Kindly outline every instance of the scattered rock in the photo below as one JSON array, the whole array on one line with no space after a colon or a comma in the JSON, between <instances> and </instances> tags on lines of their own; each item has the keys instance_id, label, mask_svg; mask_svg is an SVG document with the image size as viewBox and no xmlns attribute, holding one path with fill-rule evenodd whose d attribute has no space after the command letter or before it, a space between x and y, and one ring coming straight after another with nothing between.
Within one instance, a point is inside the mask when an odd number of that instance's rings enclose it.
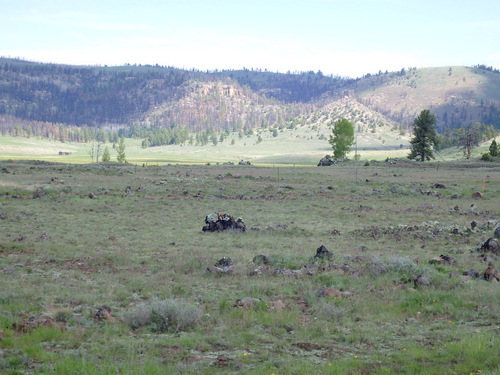
<instances>
[{"instance_id":1,"label":"scattered rock","mask_svg":"<svg viewBox=\"0 0 500 375\"><path fill-rule=\"evenodd\" d=\"M43 187L38 187L33 195L33 199L37 199L44 198L46 195Z\"/></svg>"},{"instance_id":2,"label":"scattered rock","mask_svg":"<svg viewBox=\"0 0 500 375\"><path fill-rule=\"evenodd\" d=\"M144 192L146 191L146 187L145 185L141 185L137 188L137 192Z\"/></svg>"},{"instance_id":3,"label":"scattered rock","mask_svg":"<svg viewBox=\"0 0 500 375\"><path fill-rule=\"evenodd\" d=\"M484 254L479 255L478 258L485 262L488 261L488 256L487 258L486 254L482 253Z\"/></svg>"},{"instance_id":4,"label":"scattered rock","mask_svg":"<svg viewBox=\"0 0 500 375\"><path fill-rule=\"evenodd\" d=\"M322 260L327 259L332 259L334 255L334 254L327 250L325 246L323 245L321 245L317 250L317 252L314 258Z\"/></svg>"},{"instance_id":5,"label":"scattered rock","mask_svg":"<svg viewBox=\"0 0 500 375\"><path fill-rule=\"evenodd\" d=\"M462 274L465 276L468 276L472 278L479 278L479 272L473 269L472 269L468 271L466 271Z\"/></svg>"},{"instance_id":6,"label":"scattered rock","mask_svg":"<svg viewBox=\"0 0 500 375\"><path fill-rule=\"evenodd\" d=\"M269 257L263 254L258 254L260 255L256 255L253 259L252 262L257 265L270 265L271 263Z\"/></svg>"},{"instance_id":7,"label":"scattered rock","mask_svg":"<svg viewBox=\"0 0 500 375\"><path fill-rule=\"evenodd\" d=\"M272 306L276 311L280 311L284 310L287 306L281 299L277 299L279 300L274 301Z\"/></svg>"},{"instance_id":8,"label":"scattered rock","mask_svg":"<svg viewBox=\"0 0 500 375\"><path fill-rule=\"evenodd\" d=\"M216 360L213 363L213 365L219 367L224 368L229 366L231 361L227 356L223 355L219 356L218 356Z\"/></svg>"},{"instance_id":9,"label":"scattered rock","mask_svg":"<svg viewBox=\"0 0 500 375\"><path fill-rule=\"evenodd\" d=\"M252 164L248 161L240 160L238 164L239 165L250 165Z\"/></svg>"},{"instance_id":10,"label":"scattered rock","mask_svg":"<svg viewBox=\"0 0 500 375\"><path fill-rule=\"evenodd\" d=\"M41 327L49 327L51 328L56 327L64 331L66 328L64 324L58 324L52 317L48 316L44 316L36 317L32 316L27 320L21 320L18 322L13 324L13 328L18 331L23 332L28 332L36 328Z\"/></svg>"},{"instance_id":11,"label":"scattered rock","mask_svg":"<svg viewBox=\"0 0 500 375\"><path fill-rule=\"evenodd\" d=\"M244 298L236 300L234 307L249 308L253 308L257 303L261 302L261 300L257 298L247 297Z\"/></svg>"},{"instance_id":12,"label":"scattered rock","mask_svg":"<svg viewBox=\"0 0 500 375\"><path fill-rule=\"evenodd\" d=\"M474 230L477 226L478 225L476 221L472 221L471 224L471 229Z\"/></svg>"},{"instance_id":13,"label":"scattered rock","mask_svg":"<svg viewBox=\"0 0 500 375\"><path fill-rule=\"evenodd\" d=\"M97 197L94 193L90 192L88 195L89 198L92 199L96 199Z\"/></svg>"},{"instance_id":14,"label":"scattered rock","mask_svg":"<svg viewBox=\"0 0 500 375\"><path fill-rule=\"evenodd\" d=\"M35 240L38 242L48 240L51 238L46 234L44 233Z\"/></svg>"},{"instance_id":15,"label":"scattered rock","mask_svg":"<svg viewBox=\"0 0 500 375\"><path fill-rule=\"evenodd\" d=\"M410 277L409 281L413 281L415 287L426 286L430 285L430 279L427 277L420 275L416 277Z\"/></svg>"},{"instance_id":16,"label":"scattered rock","mask_svg":"<svg viewBox=\"0 0 500 375\"><path fill-rule=\"evenodd\" d=\"M315 275L324 271L325 269L324 265L316 262L314 263L310 263L302 266L301 268L301 272L307 275L312 276L310 275Z\"/></svg>"},{"instance_id":17,"label":"scattered rock","mask_svg":"<svg viewBox=\"0 0 500 375\"><path fill-rule=\"evenodd\" d=\"M293 270L285 268L278 268L274 270L274 275L279 276L295 277L299 277L302 275L302 271L300 270Z\"/></svg>"},{"instance_id":18,"label":"scattered rock","mask_svg":"<svg viewBox=\"0 0 500 375\"><path fill-rule=\"evenodd\" d=\"M303 350L308 351L312 351L321 350L322 348L320 345L312 343L300 342L294 345Z\"/></svg>"},{"instance_id":19,"label":"scattered rock","mask_svg":"<svg viewBox=\"0 0 500 375\"><path fill-rule=\"evenodd\" d=\"M104 321L110 323L111 323L115 322L115 318L111 315L112 309L106 305L102 305L97 311L94 315L94 322L97 323Z\"/></svg>"},{"instance_id":20,"label":"scattered rock","mask_svg":"<svg viewBox=\"0 0 500 375\"><path fill-rule=\"evenodd\" d=\"M476 190L473 194L472 192L472 198L482 199L483 198L483 194L477 191Z\"/></svg>"},{"instance_id":21,"label":"scattered rock","mask_svg":"<svg viewBox=\"0 0 500 375\"><path fill-rule=\"evenodd\" d=\"M2 173L10 174L11 173L8 169L4 167L3 169L2 167Z\"/></svg>"},{"instance_id":22,"label":"scattered rock","mask_svg":"<svg viewBox=\"0 0 500 375\"><path fill-rule=\"evenodd\" d=\"M206 225L202 229L203 233L207 231L212 232L219 231L217 232L226 231L238 231L243 232L246 230L246 226L240 217L236 219L230 215L226 214L221 214L214 212L206 216L205 221Z\"/></svg>"},{"instance_id":23,"label":"scattered rock","mask_svg":"<svg viewBox=\"0 0 500 375\"><path fill-rule=\"evenodd\" d=\"M330 234L333 236L340 236L340 231L336 229L334 229Z\"/></svg>"},{"instance_id":24,"label":"scattered rock","mask_svg":"<svg viewBox=\"0 0 500 375\"><path fill-rule=\"evenodd\" d=\"M498 254L500 250L500 246L498 241L494 238L490 238L484 242L480 247L475 250L478 252L490 252L496 255Z\"/></svg>"},{"instance_id":25,"label":"scattered rock","mask_svg":"<svg viewBox=\"0 0 500 375\"><path fill-rule=\"evenodd\" d=\"M320 288L316 290L316 295L319 297L340 297L342 294L342 292L338 290L328 287L320 287Z\"/></svg>"},{"instance_id":26,"label":"scattered rock","mask_svg":"<svg viewBox=\"0 0 500 375\"><path fill-rule=\"evenodd\" d=\"M434 258L429 261L429 263L433 264L450 265L455 265L456 263L456 259L450 256L446 255L441 255L438 257Z\"/></svg>"},{"instance_id":27,"label":"scattered rock","mask_svg":"<svg viewBox=\"0 0 500 375\"><path fill-rule=\"evenodd\" d=\"M483 275L483 279L487 281L492 281L496 279L498 281L500 281L500 277L498 274L498 270L496 270L494 266L490 261L488 267L486 270Z\"/></svg>"},{"instance_id":28,"label":"scattered rock","mask_svg":"<svg viewBox=\"0 0 500 375\"><path fill-rule=\"evenodd\" d=\"M253 266L250 270L248 274L251 276L261 275L265 275L270 273L271 271L267 266L263 265L260 266L254 267Z\"/></svg>"},{"instance_id":29,"label":"scattered rock","mask_svg":"<svg viewBox=\"0 0 500 375\"><path fill-rule=\"evenodd\" d=\"M207 270L214 273L221 274L234 274L235 270L235 266L233 262L230 258L223 257L212 266L208 267Z\"/></svg>"},{"instance_id":30,"label":"scattered rock","mask_svg":"<svg viewBox=\"0 0 500 375\"><path fill-rule=\"evenodd\" d=\"M444 189L447 187L443 184L439 183L435 183L433 186L434 188L439 189Z\"/></svg>"},{"instance_id":31,"label":"scattered rock","mask_svg":"<svg viewBox=\"0 0 500 375\"><path fill-rule=\"evenodd\" d=\"M497 227L494 233L494 237L498 239L500 239L500 227Z\"/></svg>"}]
</instances>

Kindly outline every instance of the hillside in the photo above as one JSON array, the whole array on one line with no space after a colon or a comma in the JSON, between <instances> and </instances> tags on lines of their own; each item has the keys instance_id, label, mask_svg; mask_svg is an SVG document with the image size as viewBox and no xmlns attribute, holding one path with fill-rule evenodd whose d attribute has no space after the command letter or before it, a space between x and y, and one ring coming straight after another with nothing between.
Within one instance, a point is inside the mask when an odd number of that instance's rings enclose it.
<instances>
[{"instance_id":1,"label":"hillside","mask_svg":"<svg viewBox=\"0 0 500 375\"><path fill-rule=\"evenodd\" d=\"M127 129L134 125L133 135L144 137L144 132L136 129L177 129L185 134L194 133L220 134L261 128L292 129L299 125L323 126L340 117L346 117L353 122L358 133L376 133L378 129L390 129L402 135L410 130L413 119L423 109L429 108L436 116L439 131L456 128L468 123L477 121L500 128L500 73L484 67L452 67L412 69L368 75L357 80L324 75L320 72L278 73L256 70L219 71L205 72L158 66L91 67L36 63L10 59L0 58L0 126L3 134L11 134L14 127L19 126L25 130L62 124L109 129ZM183 135L181 143L188 139Z\"/></svg>"},{"instance_id":2,"label":"hillside","mask_svg":"<svg viewBox=\"0 0 500 375\"><path fill-rule=\"evenodd\" d=\"M84 67L35 63L3 58L0 62L0 115L9 115L25 120L101 127L108 125L127 126L134 123L157 126L182 127L187 126L189 130L222 129L234 127L251 128L270 122L274 125L294 116L299 112L308 110L300 107L300 103L308 103L349 83L349 80L324 76L318 73L286 74L247 71L213 72L187 71L170 67L149 66L101 67ZM273 105L265 109L249 110L252 105Z\"/></svg>"},{"instance_id":3,"label":"hillside","mask_svg":"<svg viewBox=\"0 0 500 375\"><path fill-rule=\"evenodd\" d=\"M480 122L500 128L500 74L483 68L455 66L438 68L412 69L396 73L388 73L370 76L356 82L353 89L359 101L376 111L384 114L393 120L406 125L410 124L422 109L429 108L436 116L439 130L443 131L447 128L457 128L468 122Z\"/></svg>"}]
</instances>

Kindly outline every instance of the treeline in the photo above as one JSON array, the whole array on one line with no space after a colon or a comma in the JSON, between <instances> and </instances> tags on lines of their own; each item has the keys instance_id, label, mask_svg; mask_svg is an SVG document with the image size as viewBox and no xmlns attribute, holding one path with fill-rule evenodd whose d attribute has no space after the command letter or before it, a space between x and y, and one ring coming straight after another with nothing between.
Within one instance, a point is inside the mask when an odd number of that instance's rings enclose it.
<instances>
[{"instance_id":1,"label":"treeline","mask_svg":"<svg viewBox=\"0 0 500 375\"><path fill-rule=\"evenodd\" d=\"M144 114L167 103L173 103L153 126L191 126L188 120L194 116L189 106L174 107L180 100L190 94L192 86L186 82L212 83L217 82L233 82L251 99L262 105L274 100L275 104L312 102L348 84L349 80L338 77L326 76L320 72L294 73L284 74L253 70L210 72L177 69L172 67L153 66L93 67L35 63L12 59L0 58L0 115L11 115L21 119L33 121L70 124L80 126L101 127L107 124L127 124L144 120ZM222 103L215 98L214 102L203 100L208 112L200 115L201 123L196 118L197 132L225 121L227 127L241 119L241 113L234 111L213 121L214 116L226 103ZM250 117L245 125L249 127L258 125L261 120L260 116ZM263 119L269 122L282 121L276 113L277 119ZM192 108L198 113L199 108Z\"/></svg>"},{"instance_id":2,"label":"treeline","mask_svg":"<svg viewBox=\"0 0 500 375\"><path fill-rule=\"evenodd\" d=\"M0 59L0 95L3 99L0 103L0 113L27 120L78 125L86 125L93 127L111 123L122 124L130 123L131 119L138 118L153 106L169 100L175 99L179 96L178 87L187 80L192 78L196 73L173 68L141 68L135 67L107 68L80 67L50 64L28 63L16 60Z\"/></svg>"},{"instance_id":3,"label":"treeline","mask_svg":"<svg viewBox=\"0 0 500 375\"><path fill-rule=\"evenodd\" d=\"M70 126L60 123L56 123L33 121L24 121L8 116L2 116L0 119L0 134L3 136L24 137L28 138L33 137L37 137L64 142L87 143L93 141L116 143L120 137L127 133L126 129L113 130L90 127L86 125L80 126Z\"/></svg>"},{"instance_id":4,"label":"treeline","mask_svg":"<svg viewBox=\"0 0 500 375\"><path fill-rule=\"evenodd\" d=\"M228 130L222 131L218 131L210 128L200 132L192 133L186 128L176 127L172 128L160 127L146 128L136 124L116 130L89 127L85 125L80 127L74 126L68 126L58 123L19 121L12 117L9 122L6 117L0 117L0 135L5 136L20 137L29 138L34 137L41 138L63 142L88 143L92 142L105 143L110 142L116 144L121 137L129 138L142 139L142 148L170 145L176 145L188 143L194 145L203 145L212 144L216 145L221 142L230 134ZM252 129L240 130L239 137L253 134Z\"/></svg>"},{"instance_id":5,"label":"treeline","mask_svg":"<svg viewBox=\"0 0 500 375\"><path fill-rule=\"evenodd\" d=\"M446 128L443 134L438 134L438 141L436 147L439 150L452 147L462 147L465 138L467 138L467 133L473 139L474 143L480 143L494 138L499 135L499 131L492 125L486 125L483 123L476 122L476 123L464 125L459 128L454 129Z\"/></svg>"},{"instance_id":6,"label":"treeline","mask_svg":"<svg viewBox=\"0 0 500 375\"><path fill-rule=\"evenodd\" d=\"M287 103L296 102L306 103L320 99L326 95L333 96L344 88L346 88L356 80L348 78L343 78L339 76L325 75L320 71L298 72L276 73L267 71L243 69L244 70L225 70L214 73L216 76L234 78L240 85L249 87L254 91Z\"/></svg>"},{"instance_id":7,"label":"treeline","mask_svg":"<svg viewBox=\"0 0 500 375\"><path fill-rule=\"evenodd\" d=\"M492 72L495 73L500 73L500 70L492 67L493 66L487 66L483 64L478 64L472 67L478 69L479 69Z\"/></svg>"}]
</instances>

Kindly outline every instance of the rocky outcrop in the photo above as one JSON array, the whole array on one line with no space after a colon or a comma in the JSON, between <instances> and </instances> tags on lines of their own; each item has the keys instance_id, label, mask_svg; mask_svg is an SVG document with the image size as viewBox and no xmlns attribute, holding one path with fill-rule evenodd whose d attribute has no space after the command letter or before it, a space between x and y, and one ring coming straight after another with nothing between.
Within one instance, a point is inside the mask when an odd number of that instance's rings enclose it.
<instances>
[{"instance_id":1,"label":"rocky outcrop","mask_svg":"<svg viewBox=\"0 0 500 375\"><path fill-rule=\"evenodd\" d=\"M221 214L214 212L206 216L205 221L206 225L202 229L203 232L209 232L236 231L243 232L246 230L246 226L241 218L235 218L230 215L226 214Z\"/></svg>"}]
</instances>

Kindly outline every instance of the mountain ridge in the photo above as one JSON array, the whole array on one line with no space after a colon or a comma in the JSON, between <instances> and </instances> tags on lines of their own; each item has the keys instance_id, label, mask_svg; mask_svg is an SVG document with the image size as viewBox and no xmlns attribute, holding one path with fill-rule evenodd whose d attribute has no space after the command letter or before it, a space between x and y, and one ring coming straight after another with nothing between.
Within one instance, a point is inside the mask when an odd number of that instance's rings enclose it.
<instances>
[{"instance_id":1,"label":"mountain ridge","mask_svg":"<svg viewBox=\"0 0 500 375\"><path fill-rule=\"evenodd\" d=\"M365 76L357 79L327 76L319 72L279 73L257 70L229 70L206 72L158 66L140 66L96 67L38 63L0 57L0 114L2 127L14 126L15 122L44 122L101 128L127 128L132 125L150 128L182 128L192 132L210 131L217 132L247 130L260 127L267 128L292 127L298 123L315 123L319 118L329 122L343 111L332 111L333 106L346 106L342 99L349 98L350 103L360 103L349 117L360 127L372 128L381 124L400 130L410 130L413 119L420 110L428 108L436 115L438 128L442 132L476 121L500 128L500 74L484 66L466 67L411 68ZM328 112L327 120L321 115Z\"/></svg>"}]
</instances>

